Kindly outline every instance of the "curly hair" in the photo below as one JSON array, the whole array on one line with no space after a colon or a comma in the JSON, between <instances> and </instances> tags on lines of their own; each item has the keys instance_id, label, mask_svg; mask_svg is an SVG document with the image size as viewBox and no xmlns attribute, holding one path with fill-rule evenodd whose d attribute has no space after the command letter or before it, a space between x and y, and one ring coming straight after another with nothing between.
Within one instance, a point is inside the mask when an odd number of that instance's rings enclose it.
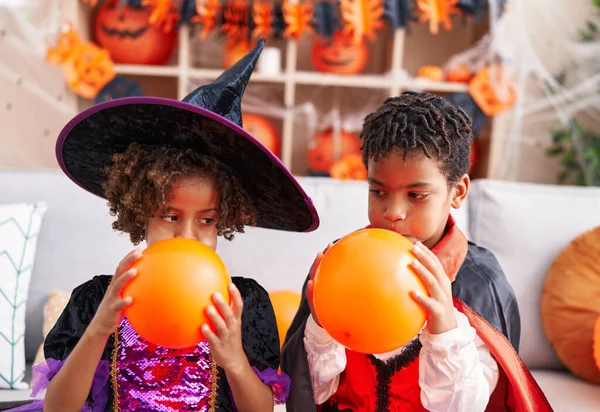
<instances>
[{"instance_id":1,"label":"curly hair","mask_svg":"<svg viewBox=\"0 0 600 412\"><path fill-rule=\"evenodd\" d=\"M252 200L233 172L213 157L201 154L191 149L183 149L165 146L151 146L132 143L125 152L113 155L113 163L104 169L105 180L102 184L112 217L117 215L117 220L112 224L113 229L128 233L133 244L137 245L145 239L145 228L147 219L165 211L173 186L178 179L188 177L205 177L211 180L218 195L217 222L218 235L230 240L234 239L234 232L244 233L244 225L251 225L255 223L256 212Z\"/></svg>"},{"instance_id":2,"label":"curly hair","mask_svg":"<svg viewBox=\"0 0 600 412\"><path fill-rule=\"evenodd\" d=\"M461 176L468 172L470 165L470 156L472 137L472 121L462 108L456 106L439 96L427 93L403 92L400 96L388 98L380 108L365 118L361 133L363 161L368 167L368 160L372 158L376 162L380 156L386 157L391 150L403 150L404 159L417 148L428 158L436 157L439 162L440 171L444 174L449 184L456 183Z\"/></svg>"}]
</instances>

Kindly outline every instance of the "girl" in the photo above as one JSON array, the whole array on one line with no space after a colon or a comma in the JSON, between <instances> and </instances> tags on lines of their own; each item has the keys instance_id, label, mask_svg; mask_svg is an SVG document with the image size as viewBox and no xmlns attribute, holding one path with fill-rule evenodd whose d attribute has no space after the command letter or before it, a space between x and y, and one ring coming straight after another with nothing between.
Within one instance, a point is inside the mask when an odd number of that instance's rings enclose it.
<instances>
[{"instance_id":1,"label":"girl","mask_svg":"<svg viewBox=\"0 0 600 412\"><path fill-rule=\"evenodd\" d=\"M181 102L151 97L117 99L97 105L80 114L67 125L57 140L57 156L62 169L74 182L91 192L107 199L111 213L117 217L112 228L128 233L134 245L144 240L150 245L161 240L180 237L196 240L214 249L219 235L230 240L247 225L291 231L310 231L318 227L318 217L310 200L282 164L269 152L241 128L241 97L264 44L262 39L251 52L212 83L195 90ZM198 325L207 341L189 348L171 349L153 345L139 336L122 313L133 300L120 294L137 272L131 266L142 255L138 249L123 257L113 276L97 276L73 290L70 302L45 341L46 364L38 369L37 392L48 383L43 411L163 410L273 411L274 402L285 402L290 379L279 373L279 339L273 310L267 292L253 280L235 277L229 288L232 304L227 306L223 296L216 294L207 312L215 327L215 333L206 325Z\"/></svg>"}]
</instances>

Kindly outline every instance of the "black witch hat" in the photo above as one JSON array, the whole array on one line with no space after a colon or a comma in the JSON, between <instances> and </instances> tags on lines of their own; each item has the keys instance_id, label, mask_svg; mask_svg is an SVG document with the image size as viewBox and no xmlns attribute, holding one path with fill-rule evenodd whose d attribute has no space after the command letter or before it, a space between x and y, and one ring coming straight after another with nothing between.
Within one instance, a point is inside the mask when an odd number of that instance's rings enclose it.
<instances>
[{"instance_id":1,"label":"black witch hat","mask_svg":"<svg viewBox=\"0 0 600 412\"><path fill-rule=\"evenodd\" d=\"M124 152L133 143L190 148L207 155L213 156L235 172L252 198L257 212L257 227L302 232L314 231L319 225L318 215L310 199L290 172L275 155L242 128L241 99L265 42L263 38L250 52L211 83L198 88L181 101L155 97L132 97L110 100L96 105L80 113L69 122L60 133L56 147L56 154L59 165L68 177L88 191L104 198L102 170L113 161L113 154Z\"/></svg>"}]
</instances>

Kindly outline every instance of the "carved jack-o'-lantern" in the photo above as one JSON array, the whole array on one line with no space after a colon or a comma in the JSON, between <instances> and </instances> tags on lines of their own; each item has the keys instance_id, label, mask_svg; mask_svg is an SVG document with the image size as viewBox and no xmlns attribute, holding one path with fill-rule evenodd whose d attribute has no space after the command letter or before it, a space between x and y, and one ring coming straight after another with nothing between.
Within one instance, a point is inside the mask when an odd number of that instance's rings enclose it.
<instances>
[{"instance_id":1,"label":"carved jack-o'-lantern","mask_svg":"<svg viewBox=\"0 0 600 412\"><path fill-rule=\"evenodd\" d=\"M242 120L243 128L247 131L278 157L280 157L280 136L275 126L267 118L257 115L244 113L242 116Z\"/></svg>"},{"instance_id":2,"label":"carved jack-o'-lantern","mask_svg":"<svg viewBox=\"0 0 600 412\"><path fill-rule=\"evenodd\" d=\"M354 74L362 72L366 66L369 55L368 47L364 41L357 45L354 44L351 36L336 32L332 39L322 36L317 37L313 42L312 51L312 61L315 69L321 72L328 72L340 74Z\"/></svg>"},{"instance_id":3,"label":"carved jack-o'-lantern","mask_svg":"<svg viewBox=\"0 0 600 412\"><path fill-rule=\"evenodd\" d=\"M340 141L337 145L333 137L333 132L330 128L314 137L314 146L309 148L308 155L309 167L314 172L329 173L331 167L336 161L351 154L360 153L361 142L357 135L349 133L340 130Z\"/></svg>"},{"instance_id":4,"label":"carved jack-o'-lantern","mask_svg":"<svg viewBox=\"0 0 600 412\"><path fill-rule=\"evenodd\" d=\"M251 51L252 47L251 43L246 41L240 41L236 42L232 41L228 41L225 46L224 57L223 63L224 69L227 69L233 65L237 62L249 52Z\"/></svg>"},{"instance_id":5,"label":"carved jack-o'-lantern","mask_svg":"<svg viewBox=\"0 0 600 412\"><path fill-rule=\"evenodd\" d=\"M168 60L175 46L177 39L177 30L173 29L166 33L158 26L152 25L148 22L153 9L147 6L139 7L131 7L127 5L119 6L119 0L109 0L102 5L96 15L94 23L94 33L96 42L108 50L113 61L117 63L132 64L162 65Z\"/></svg>"}]
</instances>

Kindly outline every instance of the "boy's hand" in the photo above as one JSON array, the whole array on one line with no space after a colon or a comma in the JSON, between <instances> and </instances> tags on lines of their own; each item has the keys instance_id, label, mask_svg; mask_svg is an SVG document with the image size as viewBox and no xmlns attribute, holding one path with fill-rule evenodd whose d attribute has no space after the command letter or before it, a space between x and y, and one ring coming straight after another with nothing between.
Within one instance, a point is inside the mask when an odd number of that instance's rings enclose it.
<instances>
[{"instance_id":1,"label":"boy's hand","mask_svg":"<svg viewBox=\"0 0 600 412\"><path fill-rule=\"evenodd\" d=\"M241 369L248 361L242 345L242 324L243 300L239 291L232 282L229 286L229 290L231 298L231 306L227 304L223 296L218 293L214 294L212 298L214 305L209 306L206 311L207 316L213 323L216 333L206 324L202 325L201 330L210 347L211 355L216 363L227 372L236 373L237 369Z\"/></svg>"},{"instance_id":2,"label":"boy's hand","mask_svg":"<svg viewBox=\"0 0 600 412\"><path fill-rule=\"evenodd\" d=\"M319 252L312 265L309 274L309 281L308 281L305 294L312 314L313 319L318 326L322 327L317 317L314 309L314 305L313 301L314 297L314 279L318 268L324 255L328 252L333 245L333 243L330 243L323 252Z\"/></svg>"},{"instance_id":3,"label":"boy's hand","mask_svg":"<svg viewBox=\"0 0 600 412\"><path fill-rule=\"evenodd\" d=\"M107 338L113 333L121 321L122 311L133 302L131 297L121 297L121 293L127 284L137 273L137 269L131 267L142 255L141 251L137 249L128 254L119 264L114 275L96 312L88 327L88 331L93 335L98 337Z\"/></svg>"},{"instance_id":4,"label":"boy's hand","mask_svg":"<svg viewBox=\"0 0 600 412\"><path fill-rule=\"evenodd\" d=\"M413 291L413 298L427 310L427 330L432 334L440 334L451 330L457 327L454 310L450 279L448 277L435 254L420 242L416 242L413 248L413 252L417 258L412 264L412 266L423 282L429 292L430 297L424 295L418 291Z\"/></svg>"}]
</instances>

